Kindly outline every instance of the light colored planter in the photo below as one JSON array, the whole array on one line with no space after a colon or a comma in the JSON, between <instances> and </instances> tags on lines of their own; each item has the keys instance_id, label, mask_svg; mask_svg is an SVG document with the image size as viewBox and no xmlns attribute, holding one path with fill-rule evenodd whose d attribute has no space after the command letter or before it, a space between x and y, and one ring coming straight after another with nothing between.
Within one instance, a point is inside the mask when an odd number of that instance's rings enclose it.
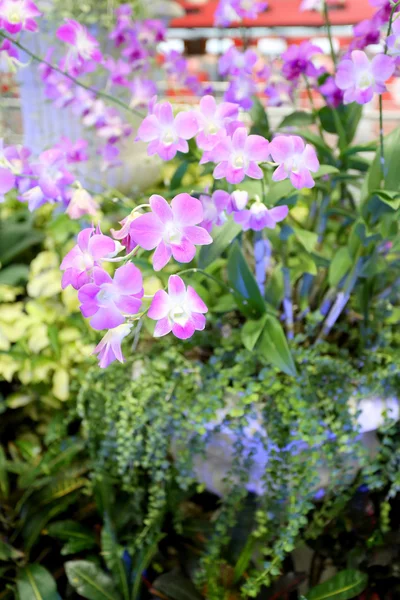
<instances>
[{"instance_id":1,"label":"light colored planter","mask_svg":"<svg viewBox=\"0 0 400 600\"><path fill-rule=\"evenodd\" d=\"M208 425L208 429L211 434L204 455L194 458L194 469L196 478L205 485L208 490L220 496L224 496L228 489L228 484L224 481L232 467L234 454L234 444L238 439L238 435L222 424L228 412L228 406L233 403L230 397L226 409L221 409L217 419ZM375 456L379 448L379 443L376 433L377 429L384 423L384 414L386 410L388 418L398 421L399 417L399 399L391 398L384 400L374 397L358 401L353 398L349 401L350 412L354 415L354 426L360 434L362 442L371 457ZM257 420L251 420L244 432L245 436L245 447L253 449L253 463L250 469L247 486L248 491L259 494L264 492L262 479L268 462L268 455L259 437L266 434L262 427L258 425ZM315 491L325 488L331 480L331 474L322 462L319 471L319 481L315 488ZM346 461L346 474L351 480L359 468L357 461L350 456ZM304 459L308 460L306 447L300 452L304 452ZM320 452L323 457L323 445Z\"/></svg>"}]
</instances>

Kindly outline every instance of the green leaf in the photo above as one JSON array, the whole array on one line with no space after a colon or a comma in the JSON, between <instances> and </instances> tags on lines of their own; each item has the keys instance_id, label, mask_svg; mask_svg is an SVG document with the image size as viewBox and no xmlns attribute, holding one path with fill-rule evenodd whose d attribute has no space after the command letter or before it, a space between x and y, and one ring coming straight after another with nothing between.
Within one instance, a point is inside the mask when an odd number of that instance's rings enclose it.
<instances>
[{"instance_id":1,"label":"green leaf","mask_svg":"<svg viewBox=\"0 0 400 600\"><path fill-rule=\"evenodd\" d=\"M242 229L240 225L234 222L231 217L222 227L216 228L212 231L213 242L212 244L201 247L198 258L198 264L199 268L204 269L216 260L221 255L237 236L241 231Z\"/></svg>"},{"instance_id":2,"label":"green leaf","mask_svg":"<svg viewBox=\"0 0 400 600\"><path fill-rule=\"evenodd\" d=\"M26 283L28 279L29 275L29 269L28 265L20 264L14 264L10 266L0 270L0 285L8 285L15 286L22 283Z\"/></svg>"},{"instance_id":3,"label":"green leaf","mask_svg":"<svg viewBox=\"0 0 400 600\"><path fill-rule=\"evenodd\" d=\"M400 193L398 192L386 190L374 190L371 194L378 196L380 200L391 208L396 211L400 208Z\"/></svg>"},{"instance_id":4,"label":"green leaf","mask_svg":"<svg viewBox=\"0 0 400 600\"><path fill-rule=\"evenodd\" d=\"M90 529L86 528L79 523L71 520L64 520L51 523L47 526L47 534L60 540L66 542L60 554L65 555L80 552L84 550L92 548L97 544L94 536Z\"/></svg>"},{"instance_id":5,"label":"green leaf","mask_svg":"<svg viewBox=\"0 0 400 600\"><path fill-rule=\"evenodd\" d=\"M102 529L101 536L101 542L102 552L106 565L113 575L116 582L118 582L118 586L122 593L124 599L129 600L130 597L129 590L128 578L124 562L122 558L124 550L124 548L118 544L114 528L108 515L106 514L105 519L105 523Z\"/></svg>"},{"instance_id":6,"label":"green leaf","mask_svg":"<svg viewBox=\"0 0 400 600\"><path fill-rule=\"evenodd\" d=\"M330 165L321 165L317 173L313 173L312 175L314 179L318 179L324 176L329 175L337 174L341 171L335 167Z\"/></svg>"},{"instance_id":7,"label":"green leaf","mask_svg":"<svg viewBox=\"0 0 400 600\"><path fill-rule=\"evenodd\" d=\"M190 163L188 161L184 161L179 165L174 174L172 177L170 184L170 188L171 190L175 190L179 188L181 186L183 177L186 173Z\"/></svg>"},{"instance_id":8,"label":"green leaf","mask_svg":"<svg viewBox=\"0 0 400 600\"><path fill-rule=\"evenodd\" d=\"M19 598L25 600L60 600L60 597L57 591L56 583L51 574L43 567L37 564L33 564L19 570L17 574L16 582Z\"/></svg>"},{"instance_id":9,"label":"green leaf","mask_svg":"<svg viewBox=\"0 0 400 600\"><path fill-rule=\"evenodd\" d=\"M384 144L385 168L386 172L384 188L390 190L400 190L400 155L399 151L400 143L400 127L399 127L385 137ZM370 167L367 183L367 197L375 190L379 189L382 176L381 171L380 158L380 148L378 147L375 158Z\"/></svg>"},{"instance_id":10,"label":"green leaf","mask_svg":"<svg viewBox=\"0 0 400 600\"><path fill-rule=\"evenodd\" d=\"M29 248L42 242L44 236L41 232L35 231L32 227L30 223L17 223L0 229L0 264L4 265Z\"/></svg>"},{"instance_id":11,"label":"green leaf","mask_svg":"<svg viewBox=\"0 0 400 600\"><path fill-rule=\"evenodd\" d=\"M294 112L286 116L279 125L278 128L279 129L296 126L299 127L303 127L311 125L315 123L315 119L314 115L310 112L300 111L294 111Z\"/></svg>"},{"instance_id":12,"label":"green leaf","mask_svg":"<svg viewBox=\"0 0 400 600\"><path fill-rule=\"evenodd\" d=\"M119 600L121 598L111 577L109 576L95 564L89 561L81 560L65 562L65 568L68 580L70 584L76 591L80 595L88 600Z\"/></svg>"},{"instance_id":13,"label":"green leaf","mask_svg":"<svg viewBox=\"0 0 400 600\"><path fill-rule=\"evenodd\" d=\"M20 551L15 548L0 538L0 561L7 561L10 559L14 560L20 558L24 556L23 552Z\"/></svg>"},{"instance_id":14,"label":"green leaf","mask_svg":"<svg viewBox=\"0 0 400 600\"><path fill-rule=\"evenodd\" d=\"M329 270L329 282L332 287L336 287L342 279L350 269L352 265L352 258L349 251L347 247L343 247L338 250L334 256L330 265Z\"/></svg>"},{"instance_id":15,"label":"green leaf","mask_svg":"<svg viewBox=\"0 0 400 600\"><path fill-rule=\"evenodd\" d=\"M171 600L201 600L202 597L196 589L193 583L188 579L178 570L174 570L160 576L155 580L153 585L155 589L164 594Z\"/></svg>"},{"instance_id":16,"label":"green leaf","mask_svg":"<svg viewBox=\"0 0 400 600\"><path fill-rule=\"evenodd\" d=\"M355 103L353 103L346 106L342 105L335 109L325 106L319 110L319 116L323 129L328 132L339 135L344 136L343 142L346 144L350 144L354 137L362 115L362 106Z\"/></svg>"},{"instance_id":17,"label":"green leaf","mask_svg":"<svg viewBox=\"0 0 400 600\"><path fill-rule=\"evenodd\" d=\"M286 180L279 182L272 182L267 196L269 205L276 205L277 202L290 195L293 194L293 186L290 180Z\"/></svg>"},{"instance_id":18,"label":"green leaf","mask_svg":"<svg viewBox=\"0 0 400 600\"><path fill-rule=\"evenodd\" d=\"M314 249L317 243L318 239L318 234L314 232L309 231L302 229L299 227L292 227L295 236L297 240L298 240L308 253L311 253Z\"/></svg>"},{"instance_id":19,"label":"green leaf","mask_svg":"<svg viewBox=\"0 0 400 600\"><path fill-rule=\"evenodd\" d=\"M7 497L9 492L9 483L7 471L7 461L5 453L3 448L0 444L0 496Z\"/></svg>"},{"instance_id":20,"label":"green leaf","mask_svg":"<svg viewBox=\"0 0 400 600\"><path fill-rule=\"evenodd\" d=\"M342 571L327 581L311 589L307 595L307 600L349 600L355 597L363 591L366 587L368 579L367 575L359 571L350 569Z\"/></svg>"},{"instance_id":21,"label":"green leaf","mask_svg":"<svg viewBox=\"0 0 400 600\"><path fill-rule=\"evenodd\" d=\"M249 268L240 248L239 244L236 241L231 247L229 254L227 267L228 273L228 278L231 285L234 290L237 303L241 311L248 317L253 318L265 313L266 309L265 302L260 292L259 288L253 275Z\"/></svg>"},{"instance_id":22,"label":"green leaf","mask_svg":"<svg viewBox=\"0 0 400 600\"><path fill-rule=\"evenodd\" d=\"M242 328L241 331L241 337L243 344L247 350L252 351L261 335L264 327L267 315L264 315L261 319L257 320L248 320Z\"/></svg>"},{"instance_id":23,"label":"green leaf","mask_svg":"<svg viewBox=\"0 0 400 600\"><path fill-rule=\"evenodd\" d=\"M297 375L296 367L288 345L286 337L282 326L277 318L269 314L266 315L264 327L260 338L256 346L256 353L269 363L275 366L287 374L294 377Z\"/></svg>"},{"instance_id":24,"label":"green leaf","mask_svg":"<svg viewBox=\"0 0 400 600\"><path fill-rule=\"evenodd\" d=\"M250 133L260 135L266 138L270 138L270 128L267 113L265 108L257 96L253 97L253 106L250 112L250 117L253 124L251 128Z\"/></svg>"}]
</instances>

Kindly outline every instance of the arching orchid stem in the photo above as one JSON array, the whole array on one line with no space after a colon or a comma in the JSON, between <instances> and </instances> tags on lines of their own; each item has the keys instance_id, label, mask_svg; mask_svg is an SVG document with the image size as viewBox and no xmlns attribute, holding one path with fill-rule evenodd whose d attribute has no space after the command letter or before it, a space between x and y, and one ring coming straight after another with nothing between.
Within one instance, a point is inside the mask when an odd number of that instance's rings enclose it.
<instances>
[{"instance_id":1,"label":"arching orchid stem","mask_svg":"<svg viewBox=\"0 0 400 600\"><path fill-rule=\"evenodd\" d=\"M101 97L120 106L122 108L131 113L135 114L141 118L145 118L145 115L135 110L115 96L97 90L83 83L58 67L53 65L44 59L38 56L12 37L7 35L2 31L0 31L0 36L9 41L37 62L44 64L53 70L64 76L80 87L95 94L96 96Z\"/></svg>"},{"instance_id":2,"label":"arching orchid stem","mask_svg":"<svg viewBox=\"0 0 400 600\"><path fill-rule=\"evenodd\" d=\"M218 284L222 287L224 287L229 293L233 293L236 291L219 279L210 274L203 270L198 268L190 268L181 271L176 274L179 276L189 273L199 273L204 276L212 280Z\"/></svg>"},{"instance_id":3,"label":"arching orchid stem","mask_svg":"<svg viewBox=\"0 0 400 600\"><path fill-rule=\"evenodd\" d=\"M139 250L140 246L135 246L127 255L119 257L102 259L104 260L102 261L109 262L125 262L127 261L135 255L138 250Z\"/></svg>"}]
</instances>

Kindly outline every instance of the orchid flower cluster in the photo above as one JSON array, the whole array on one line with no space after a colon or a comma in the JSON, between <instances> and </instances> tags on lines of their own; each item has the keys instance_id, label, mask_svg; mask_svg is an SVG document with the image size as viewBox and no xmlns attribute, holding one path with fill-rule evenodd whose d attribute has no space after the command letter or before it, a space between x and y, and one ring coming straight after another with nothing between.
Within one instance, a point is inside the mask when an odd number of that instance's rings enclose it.
<instances>
[{"instance_id":1,"label":"orchid flower cluster","mask_svg":"<svg viewBox=\"0 0 400 600\"><path fill-rule=\"evenodd\" d=\"M386 90L386 83L395 70L400 48L398 21L393 21L384 51L370 60L363 50L355 49L341 60L332 73L318 66L314 58L323 52L319 47L309 42L291 46L283 55L281 88L271 78L271 71L251 48L243 52L232 46L219 60L220 73L231 80L223 102L219 103L202 87L187 79L185 59L172 51L164 58L167 71L193 87L201 98L194 108L175 113L171 103L157 98L154 84L149 76L150 64L155 58L157 44L166 37L162 22L151 20L135 23L130 6L122 5L117 11L117 23L109 37L122 56L117 59L104 55L97 40L85 27L70 19L58 28L56 36L64 45L64 52L56 66L52 61L55 50L51 49L40 67L48 98L61 108L69 106L79 115L85 126L94 128L103 145L99 150L107 168L118 163L118 142L132 133L132 127L124 121L118 111L105 103L113 97L80 84L79 78L91 75L101 69L107 73L107 90L127 90L132 97L129 106L148 109L136 133L136 140L147 143L147 153L168 161L192 152L200 165L211 167L214 185L200 194L179 193L169 202L159 194L151 195L148 204L138 206L123 220L119 231L111 230L112 237L102 233L99 227L85 227L78 236L77 243L65 257L61 266L63 272L62 287L71 286L78 292L81 311L94 330L108 330L96 350L102 368L114 360L122 361L121 342L131 331L134 323L145 316L157 322L153 333L157 337L171 333L182 340L205 328L207 307L192 287L186 286L179 274L170 275L166 289L160 289L150 298L146 298L142 273L131 260L139 253L153 250L152 265L155 272L161 271L172 260L185 265L195 258L197 248L211 244L216 230L230 218L245 232L254 231L257 282L262 290L271 249L267 239L256 237L260 231L274 229L289 213L288 205L267 206L268 198L249 194L239 187L246 178L261 181L270 173L273 183L288 180L295 190L312 189L315 184L314 177L320 166L315 147L298 135L276 134L269 139L250 132L240 109L251 109L260 80L273 104L279 104L281 92L291 98L301 83L319 91L330 106L355 102L363 105ZM15 146L0 147L0 202L11 189L17 189L17 197L33 210L46 203L57 203L72 218L95 216L99 205L76 180L72 166L88 159L88 143L84 140L73 141L64 139L56 147L45 150L35 161L28 149ZM18 48L9 37L23 30L36 31L39 12L32 0L0 0L0 36L5 31L7 35L0 49L0 63L14 69L19 63ZM221 24L254 17L267 6L259 1L221 0L216 17ZM379 19L389 18L385 2L379 2ZM110 276L106 263L122 263Z\"/></svg>"}]
</instances>

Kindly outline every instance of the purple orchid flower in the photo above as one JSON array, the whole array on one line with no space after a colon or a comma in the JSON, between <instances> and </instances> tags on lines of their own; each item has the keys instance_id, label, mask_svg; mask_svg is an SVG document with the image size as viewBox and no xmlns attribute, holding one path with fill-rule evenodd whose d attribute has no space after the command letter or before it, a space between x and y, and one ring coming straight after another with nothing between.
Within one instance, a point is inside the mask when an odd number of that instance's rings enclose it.
<instances>
[{"instance_id":1,"label":"purple orchid flower","mask_svg":"<svg viewBox=\"0 0 400 600\"><path fill-rule=\"evenodd\" d=\"M234 78L230 83L229 86L224 95L224 100L228 102L235 103L245 110L249 110L253 104L252 98L256 92L256 85L252 77L244 73Z\"/></svg>"},{"instance_id":2,"label":"purple orchid flower","mask_svg":"<svg viewBox=\"0 0 400 600\"><path fill-rule=\"evenodd\" d=\"M0 166L0 203L4 201L5 194L15 187L16 178L14 174L9 170Z\"/></svg>"},{"instance_id":3,"label":"purple orchid flower","mask_svg":"<svg viewBox=\"0 0 400 600\"><path fill-rule=\"evenodd\" d=\"M302 75L309 77L318 77L321 73L321 69L318 69L313 63L311 59L317 54L322 54L322 50L318 46L311 43L311 42L306 41L298 45L291 45L282 56L283 60L282 72L288 81L296 80Z\"/></svg>"},{"instance_id":4,"label":"purple orchid flower","mask_svg":"<svg viewBox=\"0 0 400 600\"><path fill-rule=\"evenodd\" d=\"M76 75L89 70L93 70L93 66L90 66L91 61L99 62L103 59L99 48L99 44L95 38L89 34L88 29L73 19L66 19L66 23L57 29L56 35L60 40L71 46L63 63L63 68L70 73Z\"/></svg>"},{"instance_id":5,"label":"purple orchid flower","mask_svg":"<svg viewBox=\"0 0 400 600\"><path fill-rule=\"evenodd\" d=\"M22 62L19 59L19 55L17 50L13 44L8 40L6 38L0 46L0 73L8 73L15 74L20 67L24 66Z\"/></svg>"},{"instance_id":6,"label":"purple orchid flower","mask_svg":"<svg viewBox=\"0 0 400 600\"><path fill-rule=\"evenodd\" d=\"M234 213L234 220L243 227L243 231L247 231L250 229L254 231L260 231L265 228L274 229L277 223L285 219L289 211L288 206L279 206L269 209L260 201L256 201L250 208Z\"/></svg>"},{"instance_id":7,"label":"purple orchid flower","mask_svg":"<svg viewBox=\"0 0 400 600\"><path fill-rule=\"evenodd\" d=\"M73 192L67 208L65 213L72 219L81 219L82 217L87 215L94 216L96 215L99 209L99 205L97 201L85 190L80 187Z\"/></svg>"},{"instance_id":8,"label":"purple orchid flower","mask_svg":"<svg viewBox=\"0 0 400 600\"><path fill-rule=\"evenodd\" d=\"M138 129L137 139L149 143L147 151L149 155L157 154L164 160L172 160L178 151L187 153L189 149L187 140L192 138L197 134L199 127L196 116L193 111L181 112L174 118L172 107L169 102L162 102L155 105L152 113L145 118Z\"/></svg>"},{"instance_id":9,"label":"purple orchid flower","mask_svg":"<svg viewBox=\"0 0 400 600\"><path fill-rule=\"evenodd\" d=\"M239 108L237 104L225 102L218 105L212 96L208 95L203 97L200 101L199 109L195 113L198 120L199 128L199 132L196 137L196 142L199 148L205 150L211 150L222 138L226 136L226 131L225 127L227 123L238 119Z\"/></svg>"},{"instance_id":10,"label":"purple orchid flower","mask_svg":"<svg viewBox=\"0 0 400 600\"><path fill-rule=\"evenodd\" d=\"M232 75L234 76L243 73L251 74L258 59L257 55L253 50L249 49L244 52L239 51L235 46L231 46L221 57L218 64L219 72L222 76Z\"/></svg>"},{"instance_id":11,"label":"purple orchid flower","mask_svg":"<svg viewBox=\"0 0 400 600\"><path fill-rule=\"evenodd\" d=\"M89 318L91 327L96 330L112 329L125 323L125 314L130 315L137 314L142 304L142 298L144 294L142 275L139 269L130 262L116 270L113 278L105 271L98 267L93 267L93 282L85 284L79 289L78 298L81 304L80 309L84 317Z\"/></svg>"},{"instance_id":12,"label":"purple orchid flower","mask_svg":"<svg viewBox=\"0 0 400 600\"><path fill-rule=\"evenodd\" d=\"M149 201L152 212L140 216L131 223L130 234L135 243L148 251L157 248L153 256L153 266L156 271L161 270L169 261L172 256L177 262L188 263L194 258L196 251L196 245L206 245L212 243L212 239L207 231L197 225L203 221L203 209L200 201L186 193L182 193L173 198L170 206L162 196L156 195L151 196Z\"/></svg>"},{"instance_id":13,"label":"purple orchid flower","mask_svg":"<svg viewBox=\"0 0 400 600\"><path fill-rule=\"evenodd\" d=\"M132 328L131 324L125 323L115 328L109 330L96 347L93 354L98 354L99 364L98 362L100 368L105 368L114 361L117 360L122 363L125 361L122 353L121 346L122 341L130 332Z\"/></svg>"},{"instance_id":14,"label":"purple orchid flower","mask_svg":"<svg viewBox=\"0 0 400 600\"><path fill-rule=\"evenodd\" d=\"M102 260L113 257L119 250L120 245L109 237L100 233L95 233L95 228L86 228L79 233L77 239L77 244L67 253L62 262L60 268L64 272L62 280L62 289L70 285L77 290L86 284L90 282L93 268L100 265Z\"/></svg>"},{"instance_id":15,"label":"purple orchid flower","mask_svg":"<svg viewBox=\"0 0 400 600\"><path fill-rule=\"evenodd\" d=\"M269 153L268 149L269 145L268 141L262 137L257 135L248 135L245 127L240 127L234 132L232 137L226 137L215 146L199 163L202 164L211 160L216 163L218 163L214 170L213 175L215 179L220 179L225 178L229 183L238 184L247 176L256 179L262 179L263 173L257 163L267 160Z\"/></svg>"},{"instance_id":16,"label":"purple orchid flower","mask_svg":"<svg viewBox=\"0 0 400 600\"><path fill-rule=\"evenodd\" d=\"M200 224L206 231L210 233L214 225L219 226L223 225L226 220L226 211L229 205L231 197L229 193L223 190L216 190L211 196L207 194L201 194L199 199L203 207L203 220Z\"/></svg>"},{"instance_id":17,"label":"purple orchid flower","mask_svg":"<svg viewBox=\"0 0 400 600\"><path fill-rule=\"evenodd\" d=\"M343 92L336 84L334 77L329 76L322 85L319 86L319 91L325 98L328 105L335 108L343 104Z\"/></svg>"},{"instance_id":18,"label":"purple orchid flower","mask_svg":"<svg viewBox=\"0 0 400 600\"><path fill-rule=\"evenodd\" d=\"M73 183L75 179L74 175L65 168L65 157L63 152L56 148L52 148L41 153L39 157L39 162L32 166L32 171L38 178L38 185L47 199L57 201L61 201L63 198L65 187Z\"/></svg>"},{"instance_id":19,"label":"purple orchid flower","mask_svg":"<svg viewBox=\"0 0 400 600\"><path fill-rule=\"evenodd\" d=\"M157 88L155 83L151 80L147 79L143 79L139 77L135 77L129 86L132 95L130 103L130 108L148 108L151 99L155 96L157 92Z\"/></svg>"},{"instance_id":20,"label":"purple orchid flower","mask_svg":"<svg viewBox=\"0 0 400 600\"><path fill-rule=\"evenodd\" d=\"M59 144L56 145L55 148L63 152L66 158L67 162L73 164L87 161L89 157L87 152L88 146L88 141L83 139L78 139L76 142L72 142L68 137L62 137Z\"/></svg>"},{"instance_id":21,"label":"purple orchid flower","mask_svg":"<svg viewBox=\"0 0 400 600\"><path fill-rule=\"evenodd\" d=\"M393 58L384 54L377 55L370 61L365 53L359 50L354 50L351 54L351 59L342 60L338 67L335 81L337 86L344 91L344 103L348 104L355 101L359 104L364 104L372 100L374 93L381 94L386 91L385 83L391 76L395 69L395 63Z\"/></svg>"},{"instance_id":22,"label":"purple orchid flower","mask_svg":"<svg viewBox=\"0 0 400 600\"><path fill-rule=\"evenodd\" d=\"M108 70L110 74L109 79L110 84L117 86L128 87L129 83L128 77L131 73L132 70L130 65L120 58L116 60L111 57L104 58L103 65L107 71Z\"/></svg>"},{"instance_id":23,"label":"purple orchid flower","mask_svg":"<svg viewBox=\"0 0 400 600\"><path fill-rule=\"evenodd\" d=\"M400 56L400 20L396 19L392 25L392 31L391 35L387 39L387 43L388 51L391 56L398 57Z\"/></svg>"},{"instance_id":24,"label":"purple orchid flower","mask_svg":"<svg viewBox=\"0 0 400 600\"><path fill-rule=\"evenodd\" d=\"M4 29L11 34L16 34L24 30L35 32L38 28L35 18L41 16L42 14L32 0L0 0L0 29Z\"/></svg>"},{"instance_id":25,"label":"purple orchid flower","mask_svg":"<svg viewBox=\"0 0 400 600\"><path fill-rule=\"evenodd\" d=\"M280 165L274 172L272 177L273 181L281 181L289 177L292 184L296 189L309 188L314 187L315 183L310 172L317 172L319 168L319 163L314 147L308 144L305 144L302 138L298 136L287 136L281 135L274 138L269 145L269 150L273 160Z\"/></svg>"},{"instance_id":26,"label":"purple orchid flower","mask_svg":"<svg viewBox=\"0 0 400 600\"><path fill-rule=\"evenodd\" d=\"M191 286L186 287L182 279L177 275L173 275L169 277L168 286L168 294L163 290L157 291L153 299L150 307L148 313L149 318L158 321L155 327L154 334L155 337L160 337L172 332L177 338L185 340L191 337L197 329L199 331L204 330L206 323L206 319L204 315L208 311L207 307L195 291Z\"/></svg>"}]
</instances>

